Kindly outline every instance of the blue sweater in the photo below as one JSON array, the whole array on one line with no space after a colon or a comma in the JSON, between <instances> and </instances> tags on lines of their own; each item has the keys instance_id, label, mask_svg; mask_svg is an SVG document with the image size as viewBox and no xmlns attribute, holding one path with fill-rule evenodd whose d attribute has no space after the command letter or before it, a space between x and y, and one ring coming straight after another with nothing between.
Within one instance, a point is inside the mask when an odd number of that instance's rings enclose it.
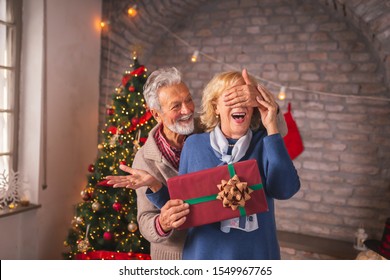
<instances>
[{"instance_id":1,"label":"blue sweater","mask_svg":"<svg viewBox=\"0 0 390 280\"><path fill-rule=\"evenodd\" d=\"M285 147L283 140L280 134L268 136L264 130L260 130L253 133L251 143L246 154L240 161L251 159L257 160L267 200L269 211L257 214L259 228L251 232L247 232L237 229L231 229L229 233L225 233L220 230L220 222L197 227L189 229L183 252L183 259L280 259L280 251L277 239L274 209L274 199L289 199L300 189L300 183L298 175ZM209 133L191 135L186 141L181 154L179 174L184 174L218 166L222 163L216 156L211 146ZM164 187L159 192L148 194L148 198L158 207L162 207L169 198L168 189Z\"/></svg>"}]
</instances>

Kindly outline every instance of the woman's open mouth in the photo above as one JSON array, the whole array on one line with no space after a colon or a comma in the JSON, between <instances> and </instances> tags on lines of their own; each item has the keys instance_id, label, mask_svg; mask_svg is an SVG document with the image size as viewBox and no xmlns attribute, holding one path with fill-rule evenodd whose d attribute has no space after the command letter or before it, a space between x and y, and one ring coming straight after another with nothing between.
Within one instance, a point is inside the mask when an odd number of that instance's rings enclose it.
<instances>
[{"instance_id":1,"label":"woman's open mouth","mask_svg":"<svg viewBox=\"0 0 390 280\"><path fill-rule=\"evenodd\" d=\"M235 112L237 113L232 113L231 116L234 120L235 122L240 123L244 122L246 115L246 113L244 112Z\"/></svg>"}]
</instances>

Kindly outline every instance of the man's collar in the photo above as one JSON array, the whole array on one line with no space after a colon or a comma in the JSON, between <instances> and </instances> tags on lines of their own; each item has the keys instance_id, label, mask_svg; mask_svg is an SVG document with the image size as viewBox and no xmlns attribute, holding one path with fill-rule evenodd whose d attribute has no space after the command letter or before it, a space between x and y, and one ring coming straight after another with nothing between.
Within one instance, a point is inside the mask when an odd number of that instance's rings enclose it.
<instances>
[{"instance_id":1,"label":"man's collar","mask_svg":"<svg viewBox=\"0 0 390 280\"><path fill-rule=\"evenodd\" d=\"M164 139L164 142L171 147L172 150L181 150L187 137L189 136L185 135L178 134L172 131L167 127L164 126L162 122L159 128L159 132ZM169 136L168 138L166 133L167 129L170 133L170 134L178 138L183 138L181 147L178 147L174 146L170 143L175 142L176 142L177 139L170 139Z\"/></svg>"},{"instance_id":2,"label":"man's collar","mask_svg":"<svg viewBox=\"0 0 390 280\"><path fill-rule=\"evenodd\" d=\"M165 145L170 147L171 150L176 152L180 152L182 149L182 147L180 148L175 147L170 144L165 134L164 133L164 125L161 123L159 127L156 131L156 133L160 139L160 141L164 142ZM187 137L188 136L184 136L184 142Z\"/></svg>"}]
</instances>

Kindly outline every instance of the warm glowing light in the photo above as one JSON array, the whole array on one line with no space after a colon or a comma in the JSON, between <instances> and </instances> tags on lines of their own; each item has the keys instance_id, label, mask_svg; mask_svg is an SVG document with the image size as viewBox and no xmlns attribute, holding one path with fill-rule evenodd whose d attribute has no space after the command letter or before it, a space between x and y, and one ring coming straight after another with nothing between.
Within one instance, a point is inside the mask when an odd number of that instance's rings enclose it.
<instances>
[{"instance_id":1,"label":"warm glowing light","mask_svg":"<svg viewBox=\"0 0 390 280\"><path fill-rule=\"evenodd\" d=\"M127 12L128 12L128 15L132 17L135 17L137 14L137 6L135 5L131 7L130 7Z\"/></svg>"},{"instance_id":2,"label":"warm glowing light","mask_svg":"<svg viewBox=\"0 0 390 280\"><path fill-rule=\"evenodd\" d=\"M281 100L285 100L286 96L286 88L283 86L282 86L278 95L278 99Z\"/></svg>"},{"instance_id":3,"label":"warm glowing light","mask_svg":"<svg viewBox=\"0 0 390 280\"><path fill-rule=\"evenodd\" d=\"M195 63L196 62L197 62L199 54L199 51L197 50L195 50L191 58L191 62Z\"/></svg>"},{"instance_id":4,"label":"warm glowing light","mask_svg":"<svg viewBox=\"0 0 390 280\"><path fill-rule=\"evenodd\" d=\"M102 21L100 23L100 27L103 28L106 26L106 22Z\"/></svg>"}]
</instances>

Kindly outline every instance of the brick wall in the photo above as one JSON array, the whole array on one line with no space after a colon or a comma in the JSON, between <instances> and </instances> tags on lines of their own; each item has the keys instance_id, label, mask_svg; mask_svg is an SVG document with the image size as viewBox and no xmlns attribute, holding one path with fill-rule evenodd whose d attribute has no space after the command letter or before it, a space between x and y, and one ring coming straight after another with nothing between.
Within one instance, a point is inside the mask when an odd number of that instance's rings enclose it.
<instances>
[{"instance_id":1,"label":"brick wall","mask_svg":"<svg viewBox=\"0 0 390 280\"><path fill-rule=\"evenodd\" d=\"M235 67L239 69L246 67L252 74L289 87L285 101L278 101L285 112L287 103L291 102L294 115L304 142L305 150L294 162L301 178L302 190L292 199L285 201L277 201L277 226L282 230L342 240L351 241L358 225L363 224L371 237L381 238L385 218L390 216L390 102L366 99L348 98L318 94L311 91L318 91L347 95L381 97L390 98L388 83L389 71L390 7L388 1L334 0L307 1L299 0L267 0L183 1L175 0L153 1L139 1L139 16L135 19L128 19L124 1L104 1L103 12L111 21L110 29L102 33L101 104L101 123L104 122L105 102L128 65L131 57L130 48L137 47L143 49L139 59L151 70L164 66L177 66L182 70L198 107L202 88L215 73ZM210 56L203 56L194 64L188 60L196 48ZM164 29L162 24L193 47L187 46ZM279 88L268 84L269 88L277 95ZM292 90L298 87L309 91Z\"/></svg>"},{"instance_id":2,"label":"brick wall","mask_svg":"<svg viewBox=\"0 0 390 280\"><path fill-rule=\"evenodd\" d=\"M385 0L374 0L370 1L354 0L319 0L328 7L331 13L337 13L358 29L360 33L364 35L371 46L377 54L380 61L384 64L385 68L386 82L389 87L390 83L390 15L389 11L390 7L390 2Z\"/></svg>"}]
</instances>

